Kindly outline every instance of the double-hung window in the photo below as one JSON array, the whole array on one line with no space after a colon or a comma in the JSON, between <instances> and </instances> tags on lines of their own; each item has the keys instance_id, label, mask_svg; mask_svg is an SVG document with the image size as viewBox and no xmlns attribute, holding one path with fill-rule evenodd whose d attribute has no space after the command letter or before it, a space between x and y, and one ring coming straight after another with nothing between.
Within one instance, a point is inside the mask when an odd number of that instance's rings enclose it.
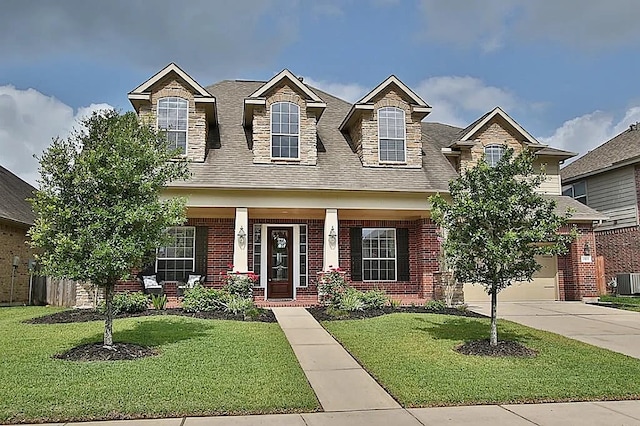
<instances>
[{"instance_id":1,"label":"double-hung window","mask_svg":"<svg viewBox=\"0 0 640 426\"><path fill-rule=\"evenodd\" d=\"M167 232L170 237L170 242L165 246L159 248L157 255L157 264L156 271L168 281L177 281L184 280L186 276L194 271L195 261L195 227L183 226L185 227L172 227L167 229Z\"/></svg>"},{"instance_id":2,"label":"double-hung window","mask_svg":"<svg viewBox=\"0 0 640 426\"><path fill-rule=\"evenodd\" d=\"M492 145L487 145L484 149L485 158L485 162L491 167L495 167L501 159L503 157L505 149L503 145L497 144L490 144Z\"/></svg>"},{"instance_id":3,"label":"double-hung window","mask_svg":"<svg viewBox=\"0 0 640 426\"><path fill-rule=\"evenodd\" d=\"M362 228L362 249L363 277L364 281L395 281L397 274L396 228Z\"/></svg>"},{"instance_id":4,"label":"double-hung window","mask_svg":"<svg viewBox=\"0 0 640 426\"><path fill-rule=\"evenodd\" d=\"M563 195L571 197L577 201L581 202L583 204L587 205L586 181L580 181L568 186L563 187Z\"/></svg>"},{"instance_id":5,"label":"double-hung window","mask_svg":"<svg viewBox=\"0 0 640 426\"><path fill-rule=\"evenodd\" d=\"M385 107L378 109L377 113L378 117L379 153L379 158L381 162L405 162L405 112L401 109L393 107Z\"/></svg>"},{"instance_id":6,"label":"double-hung window","mask_svg":"<svg viewBox=\"0 0 640 426\"><path fill-rule=\"evenodd\" d=\"M157 115L158 113L158 129L164 131L168 140L170 149L179 149L182 154L186 154L188 121L188 100L177 97L166 97L158 100Z\"/></svg>"},{"instance_id":7,"label":"double-hung window","mask_svg":"<svg viewBox=\"0 0 640 426\"><path fill-rule=\"evenodd\" d=\"M271 157L281 159L299 159L299 138L300 134L299 119L299 109L298 105L288 102L279 102L271 105Z\"/></svg>"}]
</instances>

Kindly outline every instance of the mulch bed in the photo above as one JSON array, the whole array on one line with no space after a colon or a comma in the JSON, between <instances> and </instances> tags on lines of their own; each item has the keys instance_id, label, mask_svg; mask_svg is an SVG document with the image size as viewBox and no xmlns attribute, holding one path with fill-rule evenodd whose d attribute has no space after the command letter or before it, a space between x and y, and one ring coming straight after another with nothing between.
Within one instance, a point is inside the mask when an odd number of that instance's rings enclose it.
<instances>
[{"instance_id":1,"label":"mulch bed","mask_svg":"<svg viewBox=\"0 0 640 426\"><path fill-rule=\"evenodd\" d=\"M245 321L251 320L261 322L277 322L276 318L271 310L262 310L260 315L256 319L246 318L242 314L236 315L220 311L189 313L180 308L175 309L157 310L148 310L138 313L123 313L114 316L114 319L162 315L177 315L203 319L215 319ZM25 321L25 323L36 324L52 324L82 322L97 321L104 321L105 315L93 309L73 309L30 319Z\"/></svg>"},{"instance_id":2,"label":"mulch bed","mask_svg":"<svg viewBox=\"0 0 640 426\"><path fill-rule=\"evenodd\" d=\"M323 306L306 308L316 320L321 321L345 320L370 318L393 313L427 313L459 316L475 318L485 318L485 316L469 310L464 310L455 308L431 309L420 306L408 306L393 308L395 307L386 306L380 309L374 309L362 311L355 311L351 312L347 311L341 312L341 315L337 316L328 312L328 308Z\"/></svg>"},{"instance_id":3,"label":"mulch bed","mask_svg":"<svg viewBox=\"0 0 640 426\"><path fill-rule=\"evenodd\" d=\"M498 341L497 346L491 346L489 339L480 340L467 342L457 347L456 351L465 355L475 355L495 357L533 357L537 356L537 352L515 341Z\"/></svg>"},{"instance_id":4,"label":"mulch bed","mask_svg":"<svg viewBox=\"0 0 640 426\"><path fill-rule=\"evenodd\" d=\"M110 347L106 347L101 343L90 343L81 345L73 348L66 352L60 354L54 355L54 358L69 361L106 361L133 360L156 355L159 353L152 348L131 343L115 343Z\"/></svg>"}]
</instances>

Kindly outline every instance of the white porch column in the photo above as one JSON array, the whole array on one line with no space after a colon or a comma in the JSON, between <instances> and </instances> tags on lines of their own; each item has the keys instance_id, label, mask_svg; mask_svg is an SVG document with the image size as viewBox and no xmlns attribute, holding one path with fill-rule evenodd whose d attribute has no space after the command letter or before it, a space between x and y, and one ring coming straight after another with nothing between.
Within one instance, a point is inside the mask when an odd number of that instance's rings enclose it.
<instances>
[{"instance_id":1,"label":"white porch column","mask_svg":"<svg viewBox=\"0 0 640 426\"><path fill-rule=\"evenodd\" d=\"M248 213L247 208L236 208L235 219L234 242L233 259L234 271L244 272L248 272L248 253L249 235L250 231L248 228Z\"/></svg>"},{"instance_id":2,"label":"white porch column","mask_svg":"<svg viewBox=\"0 0 640 426\"><path fill-rule=\"evenodd\" d=\"M332 268L339 268L339 239L338 218L337 209L326 209L324 225L323 256L323 270L326 271Z\"/></svg>"}]
</instances>

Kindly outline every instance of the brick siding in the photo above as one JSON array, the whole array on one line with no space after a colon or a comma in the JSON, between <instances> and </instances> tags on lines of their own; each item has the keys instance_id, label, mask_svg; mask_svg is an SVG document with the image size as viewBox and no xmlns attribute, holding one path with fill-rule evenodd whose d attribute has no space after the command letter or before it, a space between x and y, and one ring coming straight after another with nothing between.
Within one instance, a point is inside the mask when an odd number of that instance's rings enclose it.
<instances>
[{"instance_id":1,"label":"brick siding","mask_svg":"<svg viewBox=\"0 0 640 426\"><path fill-rule=\"evenodd\" d=\"M13 302L24 303L28 302L29 298L29 279L28 262L30 258L33 258L33 252L27 243L29 239L27 235L28 227L0 221L0 303L9 303L11 296L11 285L13 269L13 258L17 255L20 259L19 265L16 270L13 289Z\"/></svg>"}]
</instances>

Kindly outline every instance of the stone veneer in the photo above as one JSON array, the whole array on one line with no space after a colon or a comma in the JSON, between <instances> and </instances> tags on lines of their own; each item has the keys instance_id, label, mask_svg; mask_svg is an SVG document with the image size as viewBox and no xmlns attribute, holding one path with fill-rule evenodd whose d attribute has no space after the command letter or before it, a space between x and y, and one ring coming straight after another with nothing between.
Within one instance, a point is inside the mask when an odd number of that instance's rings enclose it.
<instances>
[{"instance_id":1,"label":"stone veneer","mask_svg":"<svg viewBox=\"0 0 640 426\"><path fill-rule=\"evenodd\" d=\"M375 98L373 111L363 111L360 120L348 130L352 143L364 166L371 167L395 167L422 168L422 142L421 115L412 113L411 105L400 93L392 88L388 88ZM406 130L405 147L405 162L380 162L379 155L378 124L377 110L384 107L395 107L401 109L405 112L405 126Z\"/></svg>"},{"instance_id":2,"label":"stone veneer","mask_svg":"<svg viewBox=\"0 0 640 426\"><path fill-rule=\"evenodd\" d=\"M487 123L477 132L475 137L476 143L470 148L465 148L461 149L460 166L461 171L465 171L475 166L484 154L484 149L487 145L498 144L514 149L516 155L522 151L523 147L523 143L520 136L508 128L512 127L502 119L498 118Z\"/></svg>"},{"instance_id":3,"label":"stone veneer","mask_svg":"<svg viewBox=\"0 0 640 426\"><path fill-rule=\"evenodd\" d=\"M158 100L165 97L179 97L188 100L188 119L187 146L186 155L188 159L197 162L204 162L206 155L206 144L208 129L208 123L206 117L205 105L194 103L194 93L186 88L190 86L174 73L170 73L153 85L151 92L150 103L140 108L139 113L139 117L144 120L148 118L155 127L156 123Z\"/></svg>"},{"instance_id":4,"label":"stone veneer","mask_svg":"<svg viewBox=\"0 0 640 426\"><path fill-rule=\"evenodd\" d=\"M13 257L17 255L20 259L19 265L16 269L15 273L13 291L13 302L26 303L29 299L29 279L28 262L30 258L33 258L33 251L28 244L29 239L27 235L28 227L2 221L0 221L0 303L5 303L10 301L11 295L11 285L13 269Z\"/></svg>"},{"instance_id":5,"label":"stone veneer","mask_svg":"<svg viewBox=\"0 0 640 426\"><path fill-rule=\"evenodd\" d=\"M304 165L317 165L317 122L315 114L307 111L306 101L300 94L285 83L281 83L269 91L265 107L258 106L254 109L252 125L253 131L253 162L262 164L269 163L292 163ZM272 104L279 102L290 102L299 106L299 159L271 158L271 120L270 113Z\"/></svg>"}]
</instances>

